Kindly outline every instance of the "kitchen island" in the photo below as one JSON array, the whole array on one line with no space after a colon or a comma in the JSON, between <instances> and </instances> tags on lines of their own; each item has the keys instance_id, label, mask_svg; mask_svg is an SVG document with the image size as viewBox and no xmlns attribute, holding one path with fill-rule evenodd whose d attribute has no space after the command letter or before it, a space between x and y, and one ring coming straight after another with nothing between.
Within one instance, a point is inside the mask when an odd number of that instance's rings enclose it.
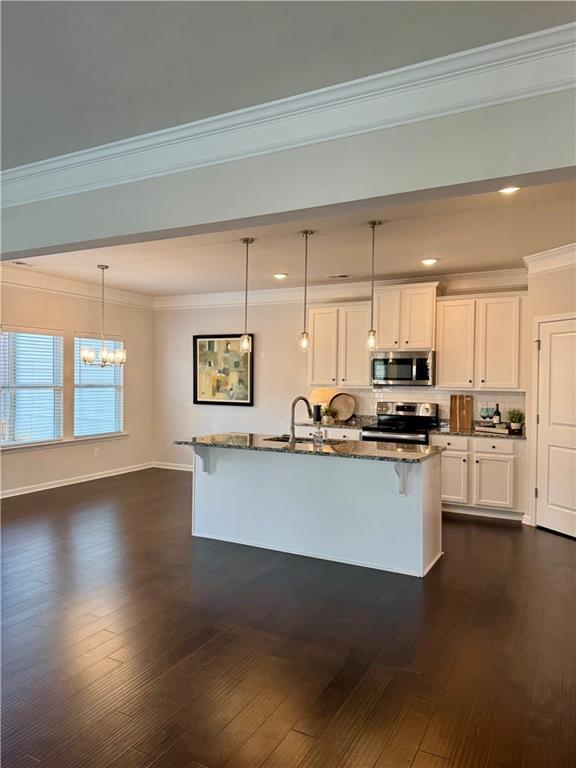
<instances>
[{"instance_id":1,"label":"kitchen island","mask_svg":"<svg viewBox=\"0 0 576 768\"><path fill-rule=\"evenodd\" d=\"M194 453L192 531L194 536L216 539L417 576L424 576L442 555L441 530L440 447L371 442L328 441L320 449L303 440L292 446L272 436L240 433L196 437L175 443L192 447Z\"/></svg>"}]
</instances>

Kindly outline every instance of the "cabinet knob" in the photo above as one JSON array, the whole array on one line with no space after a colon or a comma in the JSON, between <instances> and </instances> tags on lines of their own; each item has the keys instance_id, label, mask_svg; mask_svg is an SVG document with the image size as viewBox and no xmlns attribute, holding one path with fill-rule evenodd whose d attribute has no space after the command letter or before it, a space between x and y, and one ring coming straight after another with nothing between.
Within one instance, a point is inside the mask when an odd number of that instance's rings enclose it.
<instances>
[{"instance_id":1,"label":"cabinet knob","mask_svg":"<svg viewBox=\"0 0 576 768\"><path fill-rule=\"evenodd\" d=\"M398 341L395 341L394 344L398 344Z\"/></svg>"},{"instance_id":2,"label":"cabinet knob","mask_svg":"<svg viewBox=\"0 0 576 768\"><path fill-rule=\"evenodd\" d=\"M450 446L451 444L450 440L449 442L448 440L447 445Z\"/></svg>"},{"instance_id":3,"label":"cabinet knob","mask_svg":"<svg viewBox=\"0 0 576 768\"><path fill-rule=\"evenodd\" d=\"M476 460L475 463L478 464L479 464L479 460Z\"/></svg>"},{"instance_id":4,"label":"cabinet knob","mask_svg":"<svg viewBox=\"0 0 576 768\"><path fill-rule=\"evenodd\" d=\"M496 445L492 445L492 449L496 449Z\"/></svg>"},{"instance_id":5,"label":"cabinet knob","mask_svg":"<svg viewBox=\"0 0 576 768\"><path fill-rule=\"evenodd\" d=\"M484 383L485 381L485 379L481 379L481 383Z\"/></svg>"},{"instance_id":6,"label":"cabinet knob","mask_svg":"<svg viewBox=\"0 0 576 768\"><path fill-rule=\"evenodd\" d=\"M472 379L470 379L469 378L468 383L472 383Z\"/></svg>"},{"instance_id":7,"label":"cabinet knob","mask_svg":"<svg viewBox=\"0 0 576 768\"><path fill-rule=\"evenodd\" d=\"M405 344L408 344L409 342L409 340L407 340L406 339Z\"/></svg>"},{"instance_id":8,"label":"cabinet knob","mask_svg":"<svg viewBox=\"0 0 576 768\"><path fill-rule=\"evenodd\" d=\"M334 378L332 378L332 381L334 382L337 380Z\"/></svg>"},{"instance_id":9,"label":"cabinet knob","mask_svg":"<svg viewBox=\"0 0 576 768\"><path fill-rule=\"evenodd\" d=\"M464 463L466 463L466 459L464 457L463 462Z\"/></svg>"}]
</instances>

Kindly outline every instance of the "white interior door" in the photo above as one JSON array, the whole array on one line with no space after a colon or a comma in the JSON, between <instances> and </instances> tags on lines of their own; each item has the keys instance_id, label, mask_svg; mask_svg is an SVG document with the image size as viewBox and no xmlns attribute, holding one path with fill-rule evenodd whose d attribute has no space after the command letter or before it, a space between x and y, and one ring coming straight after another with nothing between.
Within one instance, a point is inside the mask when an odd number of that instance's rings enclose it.
<instances>
[{"instance_id":1,"label":"white interior door","mask_svg":"<svg viewBox=\"0 0 576 768\"><path fill-rule=\"evenodd\" d=\"M536 511L536 524L576 538L576 319L540 323L540 342L538 398L537 488Z\"/></svg>"}]
</instances>

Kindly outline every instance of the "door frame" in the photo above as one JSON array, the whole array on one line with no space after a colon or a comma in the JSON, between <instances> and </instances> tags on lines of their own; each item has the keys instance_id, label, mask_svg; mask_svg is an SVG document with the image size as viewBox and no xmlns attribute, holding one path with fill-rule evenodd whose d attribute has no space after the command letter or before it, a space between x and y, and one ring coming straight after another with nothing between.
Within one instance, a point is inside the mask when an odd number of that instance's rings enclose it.
<instances>
[{"instance_id":1,"label":"door frame","mask_svg":"<svg viewBox=\"0 0 576 768\"><path fill-rule=\"evenodd\" d=\"M522 522L528 525L537 526L537 507L534 492L536 485L538 462L538 426L537 422L539 391L539 372L540 354L539 343L541 326L546 323L567 320L576 320L576 313L570 312L544 316L538 316L533 319L531 341L532 349L531 364L532 368L531 375L530 406L527 413L527 422L526 426L527 432L528 471L526 477L526 510Z\"/></svg>"}]
</instances>

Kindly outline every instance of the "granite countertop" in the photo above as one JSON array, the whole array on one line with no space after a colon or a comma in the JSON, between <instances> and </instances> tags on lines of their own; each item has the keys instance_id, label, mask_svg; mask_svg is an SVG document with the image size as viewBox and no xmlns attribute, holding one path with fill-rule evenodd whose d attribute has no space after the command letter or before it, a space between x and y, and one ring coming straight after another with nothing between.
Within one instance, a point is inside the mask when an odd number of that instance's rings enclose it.
<instances>
[{"instance_id":1,"label":"granite countertop","mask_svg":"<svg viewBox=\"0 0 576 768\"><path fill-rule=\"evenodd\" d=\"M526 434L508 434L507 432L494 430L494 432L490 433L482 431L470 430L451 430L449 426L446 425L439 428L430 430L430 434L437 434L472 437L478 438L497 439L526 440Z\"/></svg>"},{"instance_id":2,"label":"granite countertop","mask_svg":"<svg viewBox=\"0 0 576 768\"><path fill-rule=\"evenodd\" d=\"M441 453L444 449L440 447L365 441L340 441L324 442L322 448L314 449L312 442L297 442L294 447L289 447L287 443L271 441L272 435L245 433L225 433L212 435L197 436L187 440L174 441L176 445L201 446L296 454L398 462L405 463L418 463Z\"/></svg>"}]
</instances>

